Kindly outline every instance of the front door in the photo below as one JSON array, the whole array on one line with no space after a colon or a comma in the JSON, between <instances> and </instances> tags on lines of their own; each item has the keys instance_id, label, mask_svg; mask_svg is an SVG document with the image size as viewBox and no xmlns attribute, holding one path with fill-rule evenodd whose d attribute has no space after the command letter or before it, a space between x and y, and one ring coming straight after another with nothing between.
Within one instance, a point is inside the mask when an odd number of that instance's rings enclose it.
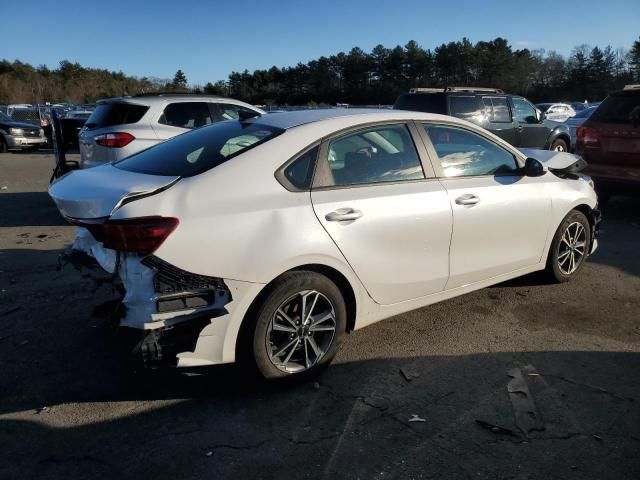
<instances>
[{"instance_id":1,"label":"front door","mask_svg":"<svg viewBox=\"0 0 640 480\"><path fill-rule=\"evenodd\" d=\"M513 154L485 136L457 126L424 124L425 140L433 147L432 154L437 158L440 180L447 191L453 214L453 227L450 258L450 277L446 287L450 289L474 283L537 264L541 261L548 232L551 207L551 198L548 192L545 177L524 177Z\"/></svg>"},{"instance_id":2,"label":"front door","mask_svg":"<svg viewBox=\"0 0 640 480\"><path fill-rule=\"evenodd\" d=\"M532 104L522 98L512 97L513 116L516 123L517 135L517 142L516 146L522 148L530 148L545 149L550 130L542 121L535 108Z\"/></svg>"},{"instance_id":3,"label":"front door","mask_svg":"<svg viewBox=\"0 0 640 480\"><path fill-rule=\"evenodd\" d=\"M447 194L438 180L426 178L409 129L404 123L376 126L349 132L326 142L321 150L315 175L311 198L317 217L360 279L370 296L378 303L387 305L443 291L448 278L448 261L452 222L452 215Z\"/></svg>"}]
</instances>

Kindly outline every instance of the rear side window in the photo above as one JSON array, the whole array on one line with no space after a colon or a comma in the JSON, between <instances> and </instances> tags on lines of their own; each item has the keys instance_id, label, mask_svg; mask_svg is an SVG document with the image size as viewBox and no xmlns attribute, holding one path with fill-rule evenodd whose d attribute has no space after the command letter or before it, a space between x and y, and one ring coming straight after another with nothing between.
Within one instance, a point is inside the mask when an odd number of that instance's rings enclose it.
<instances>
[{"instance_id":1,"label":"rear side window","mask_svg":"<svg viewBox=\"0 0 640 480\"><path fill-rule=\"evenodd\" d=\"M181 102L167 105L163 113L159 119L158 123L186 129L192 129L201 127L213 123L210 111L207 103L203 102Z\"/></svg>"},{"instance_id":2,"label":"rear side window","mask_svg":"<svg viewBox=\"0 0 640 480\"><path fill-rule=\"evenodd\" d=\"M629 91L627 92L622 92L608 96L592 115L591 120L598 122L628 124L630 123L636 125L640 123L640 91Z\"/></svg>"},{"instance_id":3,"label":"rear side window","mask_svg":"<svg viewBox=\"0 0 640 480\"><path fill-rule=\"evenodd\" d=\"M316 146L301 155L289 165L287 167L284 171L284 175L287 181L297 188L300 189L310 189L316 159L320 148Z\"/></svg>"},{"instance_id":4,"label":"rear side window","mask_svg":"<svg viewBox=\"0 0 640 480\"><path fill-rule=\"evenodd\" d=\"M88 129L96 129L116 125L137 123L142 118L149 108L148 106L138 105L123 103L109 103L107 104L99 104L89 118L85 125Z\"/></svg>"},{"instance_id":5,"label":"rear side window","mask_svg":"<svg viewBox=\"0 0 640 480\"><path fill-rule=\"evenodd\" d=\"M168 141L142 151L114 164L118 168L129 171L154 175L190 177L201 173L217 166L236 156L270 140L283 133L284 129L257 124L250 124L238 122L220 122L207 127L180 135Z\"/></svg>"},{"instance_id":6,"label":"rear side window","mask_svg":"<svg viewBox=\"0 0 640 480\"><path fill-rule=\"evenodd\" d=\"M314 184L319 187L345 186L363 184L372 184L424 179L425 178L418 155L410 135L405 125L387 125L365 129L336 138L330 142L326 159L322 159L319 163Z\"/></svg>"},{"instance_id":7,"label":"rear side window","mask_svg":"<svg viewBox=\"0 0 640 480\"><path fill-rule=\"evenodd\" d=\"M449 96L450 115L470 121L478 122L483 119L483 113L481 104L479 98L475 96Z\"/></svg>"},{"instance_id":8,"label":"rear side window","mask_svg":"<svg viewBox=\"0 0 640 480\"><path fill-rule=\"evenodd\" d=\"M393 107L394 109L425 112L430 113L434 113L446 115L447 113L446 98L443 93L423 93L419 94L404 94L398 97Z\"/></svg>"},{"instance_id":9,"label":"rear side window","mask_svg":"<svg viewBox=\"0 0 640 480\"><path fill-rule=\"evenodd\" d=\"M483 102L489 117L489 121L493 123L511 123L511 117L507 101L505 97L483 97Z\"/></svg>"},{"instance_id":10,"label":"rear side window","mask_svg":"<svg viewBox=\"0 0 640 480\"><path fill-rule=\"evenodd\" d=\"M239 112L241 111L256 115L257 112L237 105L231 104L218 103L216 104L220 116L220 120L237 120L239 117Z\"/></svg>"}]
</instances>

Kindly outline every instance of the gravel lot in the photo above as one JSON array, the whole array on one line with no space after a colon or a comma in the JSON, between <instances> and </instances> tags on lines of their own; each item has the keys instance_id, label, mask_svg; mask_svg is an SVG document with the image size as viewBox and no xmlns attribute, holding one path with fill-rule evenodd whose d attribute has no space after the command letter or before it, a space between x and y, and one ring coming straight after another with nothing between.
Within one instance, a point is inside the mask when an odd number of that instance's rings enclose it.
<instances>
[{"instance_id":1,"label":"gravel lot","mask_svg":"<svg viewBox=\"0 0 640 480\"><path fill-rule=\"evenodd\" d=\"M63 221L45 191L53 163L51 154L0 154L0 450L0 479L151 479L274 478L597 479L640 479L640 200L614 197L605 213L599 249L573 284L547 285L535 274L378 323L349 336L336 362L317 382L278 390L246 384L233 367L214 367L200 375L171 372L155 375L135 375L127 371L115 345L115 333L103 304L113 296L108 286L95 287L70 267L57 271L57 255L72 239L75 231ZM425 421L408 421L414 414Z\"/></svg>"}]
</instances>

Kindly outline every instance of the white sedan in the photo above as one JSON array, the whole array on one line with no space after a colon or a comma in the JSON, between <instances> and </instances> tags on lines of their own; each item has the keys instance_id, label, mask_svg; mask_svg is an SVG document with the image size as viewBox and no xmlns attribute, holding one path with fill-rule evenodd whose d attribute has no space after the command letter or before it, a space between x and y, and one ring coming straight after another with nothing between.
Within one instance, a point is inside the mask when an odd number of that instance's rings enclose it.
<instances>
[{"instance_id":1,"label":"white sedan","mask_svg":"<svg viewBox=\"0 0 640 480\"><path fill-rule=\"evenodd\" d=\"M125 286L123 326L135 329L140 336L139 349L147 364L187 367L242 361L268 379L312 375L332 360L344 334L389 317L546 268L551 279L562 282L573 278L596 247L595 237L600 217L592 181L577 173L585 164L580 158L566 153L539 151L522 152L473 124L452 117L406 111L334 109L283 113L228 121L194 130L116 163L70 173L51 185L49 192L63 215L79 227L73 253L84 252Z\"/></svg>"}]
</instances>

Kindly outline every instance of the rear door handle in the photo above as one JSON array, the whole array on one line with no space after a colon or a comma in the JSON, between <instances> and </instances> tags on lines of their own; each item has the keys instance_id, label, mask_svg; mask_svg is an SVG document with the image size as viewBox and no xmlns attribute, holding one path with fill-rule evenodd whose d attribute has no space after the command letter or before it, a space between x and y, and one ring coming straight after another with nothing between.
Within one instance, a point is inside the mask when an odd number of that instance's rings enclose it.
<instances>
[{"instance_id":1,"label":"rear door handle","mask_svg":"<svg viewBox=\"0 0 640 480\"><path fill-rule=\"evenodd\" d=\"M333 222L338 221L351 221L356 220L362 217L363 215L361 211L356 209L348 208L342 208L335 211L329 213L325 215L325 220Z\"/></svg>"},{"instance_id":2,"label":"rear door handle","mask_svg":"<svg viewBox=\"0 0 640 480\"><path fill-rule=\"evenodd\" d=\"M480 200L480 198L472 194L466 194L456 198L455 203L459 205L473 205L477 204Z\"/></svg>"}]
</instances>

